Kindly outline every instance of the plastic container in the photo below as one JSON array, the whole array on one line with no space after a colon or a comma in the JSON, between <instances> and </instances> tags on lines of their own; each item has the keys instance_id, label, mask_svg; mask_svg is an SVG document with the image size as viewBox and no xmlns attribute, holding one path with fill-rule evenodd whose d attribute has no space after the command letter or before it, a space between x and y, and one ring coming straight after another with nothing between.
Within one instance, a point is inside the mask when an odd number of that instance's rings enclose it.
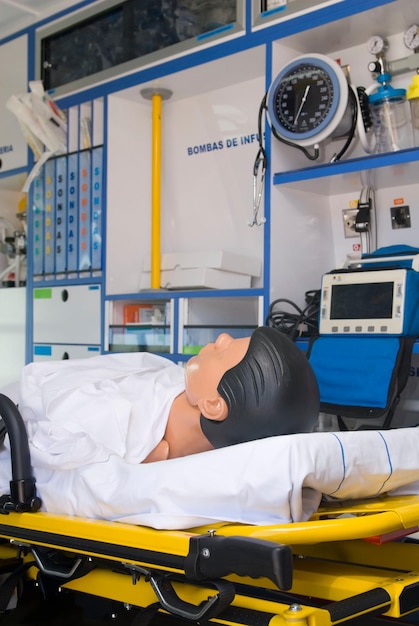
<instances>
[{"instance_id":1,"label":"plastic container","mask_svg":"<svg viewBox=\"0 0 419 626\"><path fill-rule=\"evenodd\" d=\"M396 151L413 147L413 135L410 117L409 105L406 98L406 89L395 89L387 82L391 77L386 74L382 74L377 80L386 83L380 85L375 93L369 95L369 101L373 126L376 142L376 147L375 151L379 153Z\"/></svg>"},{"instance_id":2,"label":"plastic container","mask_svg":"<svg viewBox=\"0 0 419 626\"><path fill-rule=\"evenodd\" d=\"M419 146L419 75L413 76L411 85L408 87L406 95L410 106L411 121L412 125L414 146Z\"/></svg>"}]
</instances>

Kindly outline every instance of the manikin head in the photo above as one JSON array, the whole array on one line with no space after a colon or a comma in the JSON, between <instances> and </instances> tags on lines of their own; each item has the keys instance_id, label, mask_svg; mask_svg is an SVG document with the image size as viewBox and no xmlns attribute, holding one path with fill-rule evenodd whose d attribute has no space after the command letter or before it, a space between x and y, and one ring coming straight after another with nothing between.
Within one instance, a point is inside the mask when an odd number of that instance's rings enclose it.
<instances>
[{"instance_id":1,"label":"manikin head","mask_svg":"<svg viewBox=\"0 0 419 626\"><path fill-rule=\"evenodd\" d=\"M209 344L186 365L186 394L190 403L201 410L201 430L213 446L217 448L272 436L313 431L319 412L319 395L316 380L306 356L287 336L275 329L267 327L258 327L249 339L233 339L228 335L220 335L214 344Z\"/></svg>"}]
</instances>

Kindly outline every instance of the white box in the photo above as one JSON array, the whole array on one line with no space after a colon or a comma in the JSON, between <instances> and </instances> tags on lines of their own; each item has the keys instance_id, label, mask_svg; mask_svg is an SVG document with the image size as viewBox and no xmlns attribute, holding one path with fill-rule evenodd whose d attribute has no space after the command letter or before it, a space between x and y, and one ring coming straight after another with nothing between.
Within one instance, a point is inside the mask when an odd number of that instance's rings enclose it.
<instances>
[{"instance_id":1,"label":"white box","mask_svg":"<svg viewBox=\"0 0 419 626\"><path fill-rule=\"evenodd\" d=\"M259 258L224 250L212 250L204 251L165 253L161 255L161 271L172 270L179 268L183 269L188 268L209 268L257 277L261 275L261 261ZM144 260L144 272L150 272L151 265L149 256Z\"/></svg>"},{"instance_id":2,"label":"white box","mask_svg":"<svg viewBox=\"0 0 419 626\"><path fill-rule=\"evenodd\" d=\"M251 276L210 268L177 268L172 270L165 270L161 272L160 284L161 288L168 289L193 289L204 288L227 289L251 288ZM140 289L150 289L150 273L143 273L141 279Z\"/></svg>"}]
</instances>

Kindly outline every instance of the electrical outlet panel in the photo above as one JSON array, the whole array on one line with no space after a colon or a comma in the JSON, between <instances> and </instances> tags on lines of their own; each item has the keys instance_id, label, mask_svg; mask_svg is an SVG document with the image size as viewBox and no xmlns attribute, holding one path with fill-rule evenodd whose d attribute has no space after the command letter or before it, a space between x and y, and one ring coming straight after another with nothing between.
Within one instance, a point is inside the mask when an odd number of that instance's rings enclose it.
<instances>
[{"instance_id":1,"label":"electrical outlet panel","mask_svg":"<svg viewBox=\"0 0 419 626\"><path fill-rule=\"evenodd\" d=\"M345 238L350 238L359 237L359 234L356 232L355 227L356 221L356 217L358 213L358 208L351 209L347 209L342 211L343 222L344 230L344 234Z\"/></svg>"},{"instance_id":2,"label":"electrical outlet panel","mask_svg":"<svg viewBox=\"0 0 419 626\"><path fill-rule=\"evenodd\" d=\"M391 207L391 215L392 227L393 229L410 228L411 226L410 210L409 206L399 206Z\"/></svg>"}]
</instances>

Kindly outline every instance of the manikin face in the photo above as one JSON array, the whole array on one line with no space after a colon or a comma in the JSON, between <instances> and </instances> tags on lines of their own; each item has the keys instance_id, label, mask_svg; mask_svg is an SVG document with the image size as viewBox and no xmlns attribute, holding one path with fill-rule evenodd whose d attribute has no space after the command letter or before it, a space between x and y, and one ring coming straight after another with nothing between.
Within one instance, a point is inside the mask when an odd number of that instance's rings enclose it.
<instances>
[{"instance_id":1,"label":"manikin face","mask_svg":"<svg viewBox=\"0 0 419 626\"><path fill-rule=\"evenodd\" d=\"M186 364L185 368L186 394L189 402L194 406L199 406L202 399L215 400L218 396L217 387L224 373L239 363L244 357L248 349L250 341L250 337L246 338L234 339L228 334L224 333L218 336L214 343L210 343L203 347L197 356L191 358Z\"/></svg>"},{"instance_id":2,"label":"manikin face","mask_svg":"<svg viewBox=\"0 0 419 626\"><path fill-rule=\"evenodd\" d=\"M176 400L181 403L177 405L177 409L170 412L164 438L148 456L143 462L151 462L180 457L213 449L212 445L203 433L200 424L200 413L211 419L218 420L224 419L227 415L226 403L220 398L217 389L218 385L225 372L235 366L244 358L250 343L250 338L240 339L233 339L229 334L221 334L216 341L205 346L196 357L192 357L185 365L186 397L186 408L182 403L182 393ZM190 405L199 409L190 412Z\"/></svg>"}]
</instances>

